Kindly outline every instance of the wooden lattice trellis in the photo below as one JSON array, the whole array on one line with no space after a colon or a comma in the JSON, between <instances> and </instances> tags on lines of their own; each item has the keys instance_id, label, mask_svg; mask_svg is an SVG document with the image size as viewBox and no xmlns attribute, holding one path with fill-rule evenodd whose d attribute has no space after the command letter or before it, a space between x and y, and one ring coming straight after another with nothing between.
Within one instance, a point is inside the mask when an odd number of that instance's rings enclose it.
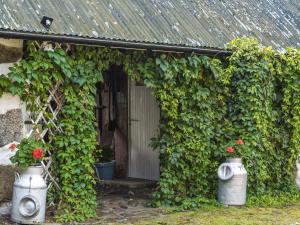
<instances>
[{"instance_id":1,"label":"wooden lattice trellis","mask_svg":"<svg viewBox=\"0 0 300 225\"><path fill-rule=\"evenodd\" d=\"M49 135L54 135L57 133L61 133L63 132L57 123L59 115L61 111L64 99L62 93L60 92L60 88L64 81L59 81L49 92L49 96L45 104L41 103L40 99L38 96L35 101L35 105L38 109L38 112L33 113L27 112L29 114L27 115L31 122L31 128L26 136L29 137L34 137L40 140L45 143L49 143L52 139L48 139ZM47 181L54 184L59 190L60 188L54 177L51 174L50 168L52 161L52 157L51 159L52 153L48 148L47 152L47 156L42 163L44 170L44 176Z\"/></svg>"},{"instance_id":2,"label":"wooden lattice trellis","mask_svg":"<svg viewBox=\"0 0 300 225\"><path fill-rule=\"evenodd\" d=\"M51 143L51 139L49 139L49 135L54 135L58 133L63 133L63 131L57 123L63 105L64 99L62 92L60 91L63 84L63 80L58 81L52 88L52 89L48 91L49 95L46 102L41 102L39 95L35 101L35 105L38 109L37 112L27 112L27 117L31 124L26 136L29 137L34 137L40 140L45 143ZM55 178L51 174L52 153L48 148L47 152L47 156L42 163L42 165L44 168L44 177L51 187L53 183L57 189L60 189L59 185ZM42 50L49 51L58 48L62 48L67 52L71 50L71 46L67 44L63 44L47 42L39 42L35 41L34 44L37 48Z\"/></svg>"}]
</instances>

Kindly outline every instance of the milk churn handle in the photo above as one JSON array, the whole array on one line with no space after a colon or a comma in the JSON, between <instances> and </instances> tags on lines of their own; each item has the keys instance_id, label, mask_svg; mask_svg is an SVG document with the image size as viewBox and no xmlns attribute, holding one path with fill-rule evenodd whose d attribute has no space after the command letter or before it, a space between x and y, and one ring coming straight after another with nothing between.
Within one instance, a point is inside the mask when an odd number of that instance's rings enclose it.
<instances>
[{"instance_id":1,"label":"milk churn handle","mask_svg":"<svg viewBox=\"0 0 300 225\"><path fill-rule=\"evenodd\" d=\"M15 180L19 180L20 182L20 174L17 172L15 172Z\"/></svg>"},{"instance_id":2,"label":"milk churn handle","mask_svg":"<svg viewBox=\"0 0 300 225\"><path fill-rule=\"evenodd\" d=\"M225 181L231 179L233 176L234 175L233 170L230 164L228 163L223 163L218 169L218 175L219 179Z\"/></svg>"}]
</instances>

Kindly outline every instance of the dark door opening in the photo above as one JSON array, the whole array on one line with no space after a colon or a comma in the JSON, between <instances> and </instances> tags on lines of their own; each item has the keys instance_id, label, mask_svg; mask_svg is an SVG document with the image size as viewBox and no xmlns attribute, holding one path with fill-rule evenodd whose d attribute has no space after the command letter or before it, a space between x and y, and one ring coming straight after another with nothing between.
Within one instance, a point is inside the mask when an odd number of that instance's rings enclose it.
<instances>
[{"instance_id":1,"label":"dark door opening","mask_svg":"<svg viewBox=\"0 0 300 225\"><path fill-rule=\"evenodd\" d=\"M96 95L97 109L96 114L99 132L98 141L104 150L102 151L111 151L110 153L104 152L103 153L111 156L115 161L115 177L120 178L127 178L128 174L128 123L127 125L128 117L128 95L127 91L128 83L128 79L121 66L113 65L104 75L104 82L97 85L97 97Z\"/></svg>"}]
</instances>

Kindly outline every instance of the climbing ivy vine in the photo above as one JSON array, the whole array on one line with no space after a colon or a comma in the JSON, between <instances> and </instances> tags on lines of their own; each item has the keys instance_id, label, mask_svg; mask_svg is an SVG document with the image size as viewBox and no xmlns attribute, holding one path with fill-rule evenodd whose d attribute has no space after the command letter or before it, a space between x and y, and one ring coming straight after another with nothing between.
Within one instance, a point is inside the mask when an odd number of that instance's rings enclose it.
<instances>
[{"instance_id":1,"label":"climbing ivy vine","mask_svg":"<svg viewBox=\"0 0 300 225\"><path fill-rule=\"evenodd\" d=\"M161 174L159 187L159 191L155 193L156 201L158 205L162 203L169 205L177 204L189 198L200 197L213 197L216 189L215 185L217 180L214 172L218 164L218 160L212 160L217 158L218 147L221 143L222 137L221 133L223 121L222 120L226 111L224 86L223 81L218 78L218 71L221 64L220 60L210 58L205 56L198 56L194 55L187 57L178 58L173 56L162 55L156 58L149 58L146 63L141 63L137 65L137 69L141 75L146 85L154 90L154 94L160 105L161 111L161 118L160 135L153 141L153 147L160 150L161 160Z\"/></svg>"},{"instance_id":2,"label":"climbing ivy vine","mask_svg":"<svg viewBox=\"0 0 300 225\"><path fill-rule=\"evenodd\" d=\"M247 145L247 151L242 153L249 175L249 186L250 190L260 194L265 193L268 189L279 188L281 182L285 182L284 173L277 168L284 168L284 154L285 150L281 144L280 139L280 127L277 123L279 116L278 110L274 105L279 97L275 90L275 83L277 72L275 67L276 61L275 52L270 48L265 48L259 45L257 41L250 39L247 40L239 39L230 43L229 48L233 49L233 53L229 60L229 66L225 69L225 74L230 77L230 86L231 94L229 100L230 107L228 113L234 130L233 134L237 137L242 137Z\"/></svg>"},{"instance_id":3,"label":"climbing ivy vine","mask_svg":"<svg viewBox=\"0 0 300 225\"><path fill-rule=\"evenodd\" d=\"M254 39L238 39L231 42L228 47L234 52L229 58L229 64L223 73L223 76L230 79L230 96L228 100L228 116L232 123L233 133L235 137L243 137L247 146L248 150L242 153L243 158L249 175L249 191L258 195L264 194L269 192L287 190L294 185L296 160L300 152L298 148L295 144L299 141L297 121L297 98L299 89L297 85L299 78L299 52L292 50L286 54L280 53L270 48L263 47Z\"/></svg>"},{"instance_id":4,"label":"climbing ivy vine","mask_svg":"<svg viewBox=\"0 0 300 225\"><path fill-rule=\"evenodd\" d=\"M56 194L57 202L59 201L57 219L61 221L83 221L87 218L95 216L96 200L96 195L94 189L93 152L96 145L96 126L94 113L95 101L95 83L102 80L102 71L107 69L110 61L99 57L105 58L105 51L98 49L86 49L79 47L75 49L67 54L63 49L57 49L53 51L45 51L38 49L34 43L29 44L29 56L22 60L11 69L9 74L1 76L0 85L0 93L9 92L15 95L19 95L22 101L26 102L27 109L34 116L34 112L38 112L42 109L36 105L37 97L42 106L46 104L48 100L49 92L58 82L63 82L59 90L64 97L63 107L57 123L63 131L62 133L57 133L53 136L49 136L52 151L54 159L54 171L59 181L62 190ZM51 118L50 112L43 112L45 117Z\"/></svg>"},{"instance_id":5,"label":"climbing ivy vine","mask_svg":"<svg viewBox=\"0 0 300 225\"><path fill-rule=\"evenodd\" d=\"M286 123L285 132L288 132L288 138L284 143L288 143L286 147L287 148L283 158L285 159L287 167L286 171L287 179L292 182L294 178L294 167L295 161L299 160L300 146L300 84L299 82L300 78L300 50L292 49L288 49L286 54L281 56L282 68L282 75L283 89L282 91L283 95L282 104L283 118Z\"/></svg>"},{"instance_id":6,"label":"climbing ivy vine","mask_svg":"<svg viewBox=\"0 0 300 225\"><path fill-rule=\"evenodd\" d=\"M258 41L252 38L239 38L231 42L227 46L232 52L232 56L222 60L201 56L178 57L170 55L163 55L143 61L136 66L138 71L147 86L152 88L161 108L161 119L160 134L153 142L153 147L159 149L161 154L161 176L158 190L155 194L157 205L164 204L171 205L182 204L186 207L196 207L203 203L207 203L207 198L215 198L217 189L215 172L218 164L225 159L225 146L233 139L242 138L246 144L244 150L241 154L249 174L248 190L251 196L276 196L280 193L288 193L295 190L295 167L297 158L299 154L299 95L299 50L289 49L286 54L260 45ZM299 197L299 191L295 194Z\"/></svg>"},{"instance_id":7,"label":"climbing ivy vine","mask_svg":"<svg viewBox=\"0 0 300 225\"><path fill-rule=\"evenodd\" d=\"M59 203L57 218L62 221L82 221L95 215L96 201L93 173L93 154L96 144L96 126L94 113L95 101L95 84L102 79L102 75L112 64L123 65L126 72L132 79L139 80L152 89L161 110L160 133L152 142L153 148L160 150L161 168L161 176L155 196L155 205L184 205L184 208L195 207L211 199L215 199L217 187L216 168L225 158L225 148L229 140L243 138L246 147L241 156L249 173L249 193L256 195L286 191L293 186L295 165L299 152L300 128L300 58L299 50L289 49L285 54L259 45L257 40L244 38L232 41L228 46L233 54L227 58L217 58L195 55L158 54L150 55L141 51L128 51L122 52L105 48L74 46L69 53L60 48L53 51L42 51L33 44L29 44L30 54L12 67L10 73L0 77L0 95L5 91L21 97L30 112L36 112L35 100L38 95L42 103L47 102L48 92L57 82L62 81L61 90L64 100L62 111L58 123L64 132L49 137L54 159L55 172L62 189L56 196Z\"/></svg>"}]
</instances>

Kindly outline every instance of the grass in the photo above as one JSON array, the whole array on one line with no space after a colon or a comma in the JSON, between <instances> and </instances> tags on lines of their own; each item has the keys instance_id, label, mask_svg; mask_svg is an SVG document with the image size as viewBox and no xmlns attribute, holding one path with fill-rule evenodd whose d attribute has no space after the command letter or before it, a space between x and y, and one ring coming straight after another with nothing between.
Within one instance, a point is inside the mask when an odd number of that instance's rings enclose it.
<instances>
[{"instance_id":1,"label":"grass","mask_svg":"<svg viewBox=\"0 0 300 225\"><path fill-rule=\"evenodd\" d=\"M300 201L299 203L278 208L266 207L268 208L259 208L255 207L251 208L247 207L239 208L213 208L203 209L195 211L174 213L164 215L160 215L153 219L139 220L133 224L140 225L174 225L178 224L183 225L203 225L269 225L273 224L278 225L300 225Z\"/></svg>"}]
</instances>

